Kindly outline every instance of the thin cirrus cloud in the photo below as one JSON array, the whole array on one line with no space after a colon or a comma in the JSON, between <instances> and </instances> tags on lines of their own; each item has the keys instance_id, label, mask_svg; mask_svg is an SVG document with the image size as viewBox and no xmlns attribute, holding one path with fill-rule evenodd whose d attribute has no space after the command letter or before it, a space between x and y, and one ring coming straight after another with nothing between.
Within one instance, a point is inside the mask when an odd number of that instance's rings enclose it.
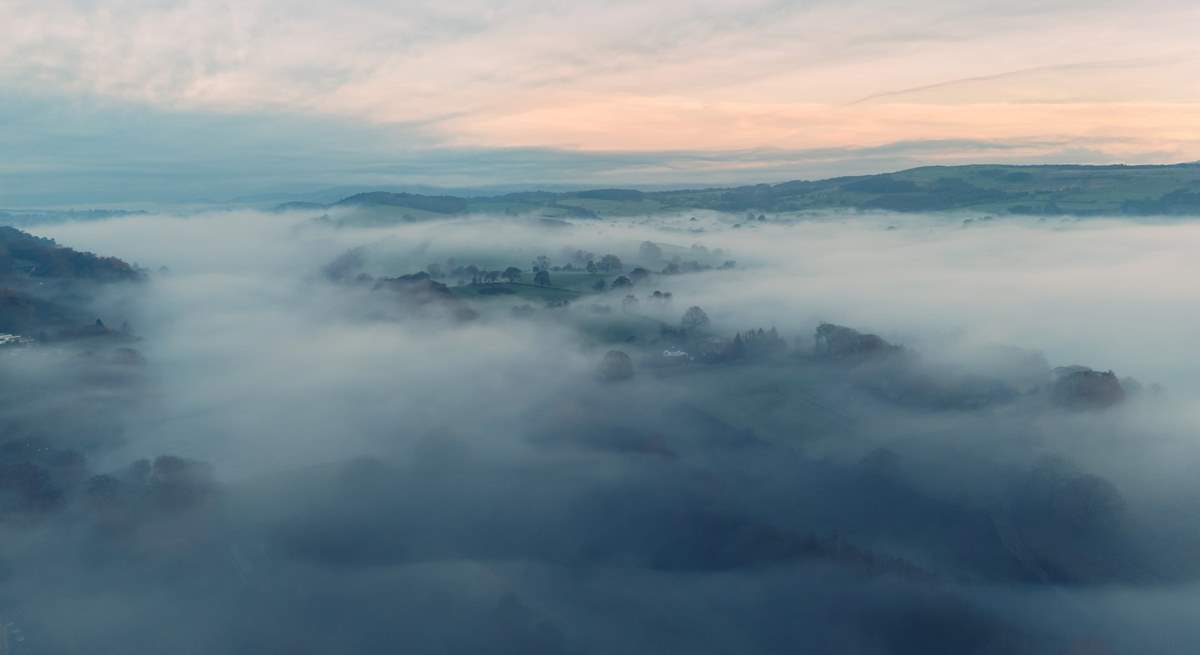
<instances>
[{"instance_id":1,"label":"thin cirrus cloud","mask_svg":"<svg viewBox=\"0 0 1200 655\"><path fill-rule=\"evenodd\" d=\"M612 153L642 153L682 181L694 179L682 153L704 152L738 180L741 171L798 172L803 168L772 168L772 157L748 166L743 153L761 151L809 152L836 149L847 157L894 143L958 144L951 148L927 148L914 162L986 158L996 150L962 148L962 143L1023 144L1008 154L1034 162L1070 157L1129 162L1200 159L1200 51L1193 43L1200 10L1194 3L1163 0L1140 4L1062 0L1047 3L939 2L729 0L595 3L539 1L433 3L366 0L298 6L281 0L209 1L131 0L2 0L0 4L0 111L11 115L28 106L63 101L73 106L77 130L103 148L107 116L115 105L158 116L161 130L182 122L171 115L242 117L232 123L322 124L357 141L384 142L345 167L373 166L402 151L408 157L431 148L476 153L505 149L591 154L619 167ZM29 170L70 124L51 130L40 153L37 133L14 136L12 124L0 128L0 142L25 144L7 166ZM280 141L286 158L324 154L330 145L300 129ZM159 134L171 146L154 154L186 156L187 135ZM645 169L599 167L611 180L639 179ZM831 172L872 170L885 162L867 157L859 167L835 166ZM515 181L498 171L480 182L501 184ZM79 166L100 156L75 149Z\"/></svg>"}]
</instances>

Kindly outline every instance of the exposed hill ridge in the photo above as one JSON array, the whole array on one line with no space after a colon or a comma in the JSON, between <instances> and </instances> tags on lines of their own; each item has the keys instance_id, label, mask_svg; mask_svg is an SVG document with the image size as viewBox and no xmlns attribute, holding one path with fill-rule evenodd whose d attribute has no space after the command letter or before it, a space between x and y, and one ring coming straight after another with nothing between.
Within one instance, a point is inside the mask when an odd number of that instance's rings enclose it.
<instances>
[{"instance_id":1,"label":"exposed hill ridge","mask_svg":"<svg viewBox=\"0 0 1200 655\"><path fill-rule=\"evenodd\" d=\"M114 334L91 312L91 292L97 284L136 282L145 278L144 273L121 259L101 256L65 247L51 239L35 236L12 227L0 225L0 334L26 336L39 335L39 341L49 337L64 339L86 336L108 336Z\"/></svg>"},{"instance_id":2,"label":"exposed hill ridge","mask_svg":"<svg viewBox=\"0 0 1200 655\"><path fill-rule=\"evenodd\" d=\"M1052 215L1200 215L1200 162L1154 165L1085 165L1079 164L926 166L889 173L730 187L652 191L612 188L565 192L529 191L477 197L380 192L357 193L330 205L305 205L301 208L360 208L415 219L475 213L515 213L538 212L550 216L585 217L644 214L660 211L684 210L757 211L775 212L832 209L876 210L915 212L971 210L999 214ZM298 208L294 202L280 208Z\"/></svg>"}]
</instances>

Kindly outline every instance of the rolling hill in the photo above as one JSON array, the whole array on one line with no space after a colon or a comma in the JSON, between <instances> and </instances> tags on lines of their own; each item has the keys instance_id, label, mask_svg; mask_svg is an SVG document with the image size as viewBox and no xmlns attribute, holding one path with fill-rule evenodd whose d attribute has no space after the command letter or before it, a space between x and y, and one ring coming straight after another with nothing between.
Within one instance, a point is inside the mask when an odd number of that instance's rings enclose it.
<instances>
[{"instance_id":1,"label":"rolling hill","mask_svg":"<svg viewBox=\"0 0 1200 655\"><path fill-rule=\"evenodd\" d=\"M1168 216L1200 215L1200 163L1166 165L1053 165L1019 166L1000 165L928 166L893 173L721 188L665 191L641 191L633 189L597 189L567 192L524 192L482 197L435 196L406 193L371 192L353 195L330 205L304 204L303 209L332 208L355 209L355 222L387 222L472 214L534 214L555 218L589 218L638 215L667 211L710 210L733 212L788 212L838 209L913 212L970 211L1017 215L1099 216L1103 215ZM281 209L296 208L294 204L284 204Z\"/></svg>"}]
</instances>

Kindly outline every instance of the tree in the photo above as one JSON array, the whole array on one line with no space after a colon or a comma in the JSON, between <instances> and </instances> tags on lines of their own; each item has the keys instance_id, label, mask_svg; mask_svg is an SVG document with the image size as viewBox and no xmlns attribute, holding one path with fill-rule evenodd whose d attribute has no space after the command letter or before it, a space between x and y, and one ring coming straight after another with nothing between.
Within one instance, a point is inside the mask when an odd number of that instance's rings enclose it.
<instances>
[{"instance_id":1,"label":"tree","mask_svg":"<svg viewBox=\"0 0 1200 655\"><path fill-rule=\"evenodd\" d=\"M611 254L605 254L597 265L597 269L603 272L621 272L623 269L623 264L618 256Z\"/></svg>"},{"instance_id":2,"label":"tree","mask_svg":"<svg viewBox=\"0 0 1200 655\"><path fill-rule=\"evenodd\" d=\"M729 349L729 355L731 359L739 359L745 357L747 348L740 332L736 334L736 335Z\"/></svg>"},{"instance_id":3,"label":"tree","mask_svg":"<svg viewBox=\"0 0 1200 655\"><path fill-rule=\"evenodd\" d=\"M600 378L604 380L613 382L630 379L634 374L634 369L632 360L627 353L617 350L611 350L606 353L600 365L598 372Z\"/></svg>"},{"instance_id":4,"label":"tree","mask_svg":"<svg viewBox=\"0 0 1200 655\"><path fill-rule=\"evenodd\" d=\"M595 262L589 259L586 265L586 272L593 274L598 272L598 268Z\"/></svg>"},{"instance_id":5,"label":"tree","mask_svg":"<svg viewBox=\"0 0 1200 655\"><path fill-rule=\"evenodd\" d=\"M632 294L628 294L623 298L622 307L625 312L631 312L637 309L639 302L636 296Z\"/></svg>"},{"instance_id":6,"label":"tree","mask_svg":"<svg viewBox=\"0 0 1200 655\"><path fill-rule=\"evenodd\" d=\"M650 241L645 241L640 245L639 252L639 256L642 260L653 263L661 261L663 257L662 249L656 244Z\"/></svg>"},{"instance_id":7,"label":"tree","mask_svg":"<svg viewBox=\"0 0 1200 655\"><path fill-rule=\"evenodd\" d=\"M465 268L464 272L471 277L472 284L476 284L480 281L479 278L482 271L481 271L477 265L471 264Z\"/></svg>"},{"instance_id":8,"label":"tree","mask_svg":"<svg viewBox=\"0 0 1200 655\"><path fill-rule=\"evenodd\" d=\"M550 266L549 258L544 255L540 255L535 258L533 265L533 270L548 270Z\"/></svg>"},{"instance_id":9,"label":"tree","mask_svg":"<svg viewBox=\"0 0 1200 655\"><path fill-rule=\"evenodd\" d=\"M611 287L615 289L623 288L632 286L632 282L626 277L622 275L623 276L619 276L612 282Z\"/></svg>"},{"instance_id":10,"label":"tree","mask_svg":"<svg viewBox=\"0 0 1200 655\"><path fill-rule=\"evenodd\" d=\"M681 320L681 327L686 330L693 330L706 328L710 323L710 319L704 310L698 306L691 306L684 314Z\"/></svg>"},{"instance_id":11,"label":"tree","mask_svg":"<svg viewBox=\"0 0 1200 655\"><path fill-rule=\"evenodd\" d=\"M593 285L593 289L597 291L604 291L607 287L607 282L603 279L598 279Z\"/></svg>"},{"instance_id":12,"label":"tree","mask_svg":"<svg viewBox=\"0 0 1200 655\"><path fill-rule=\"evenodd\" d=\"M548 270L542 269L536 272L534 276L534 283L539 286L550 286L551 282Z\"/></svg>"},{"instance_id":13,"label":"tree","mask_svg":"<svg viewBox=\"0 0 1200 655\"><path fill-rule=\"evenodd\" d=\"M501 274L501 271L487 271L483 276L484 281L489 283L498 281Z\"/></svg>"},{"instance_id":14,"label":"tree","mask_svg":"<svg viewBox=\"0 0 1200 655\"><path fill-rule=\"evenodd\" d=\"M517 282L522 277L522 271L518 268L513 266L509 266L502 273L503 277L511 283Z\"/></svg>"},{"instance_id":15,"label":"tree","mask_svg":"<svg viewBox=\"0 0 1200 655\"><path fill-rule=\"evenodd\" d=\"M648 270L642 267L636 267L630 272L629 277L635 284L647 278L651 274Z\"/></svg>"}]
</instances>

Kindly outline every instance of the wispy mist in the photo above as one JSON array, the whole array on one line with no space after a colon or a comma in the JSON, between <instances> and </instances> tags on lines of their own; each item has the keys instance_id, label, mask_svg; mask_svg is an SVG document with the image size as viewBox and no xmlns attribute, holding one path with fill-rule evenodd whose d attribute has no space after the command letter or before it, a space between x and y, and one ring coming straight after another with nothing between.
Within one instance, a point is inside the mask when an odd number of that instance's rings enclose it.
<instances>
[{"instance_id":1,"label":"wispy mist","mask_svg":"<svg viewBox=\"0 0 1200 655\"><path fill-rule=\"evenodd\" d=\"M1200 229L1189 223L985 221L879 214L759 220L714 213L687 213L621 221L478 217L365 229L337 226L306 213L268 214L241 211L56 224L36 231L72 247L118 256L146 268L147 282L97 294L94 307L107 324L129 321L144 363L131 378L99 387L80 378L78 359L47 346L10 357L3 384L16 391L23 379L43 390L32 416L72 412L82 394L95 398L110 439L76 444L92 474L107 474L128 494L131 461L169 454L211 465L211 484L175 473L170 462L153 464L147 501L75 501L31 525L6 525L0 615L21 630L28 653L85 652L87 643L125 652L748 652L961 653L1168 652L1200 638L1183 609L1195 602L1197 577L1196 388L1183 353L1196 320L1193 256ZM539 255L561 268L583 252L653 271L631 287L584 295L561 307L507 294L464 296L462 265L528 270ZM681 315L695 305L710 317L708 343L764 328L780 335L771 357L662 368L663 349L700 347L679 337ZM1127 395L1112 407L1076 409L1055 404L1053 368L1071 364L1116 371ZM434 310L375 282L431 268L474 309L473 319ZM878 335L893 346L837 359L814 350L816 328L827 322ZM633 378L597 373L607 350L632 354ZM699 272L660 273L669 263L693 261ZM350 273L329 274L339 260Z\"/></svg>"}]
</instances>

